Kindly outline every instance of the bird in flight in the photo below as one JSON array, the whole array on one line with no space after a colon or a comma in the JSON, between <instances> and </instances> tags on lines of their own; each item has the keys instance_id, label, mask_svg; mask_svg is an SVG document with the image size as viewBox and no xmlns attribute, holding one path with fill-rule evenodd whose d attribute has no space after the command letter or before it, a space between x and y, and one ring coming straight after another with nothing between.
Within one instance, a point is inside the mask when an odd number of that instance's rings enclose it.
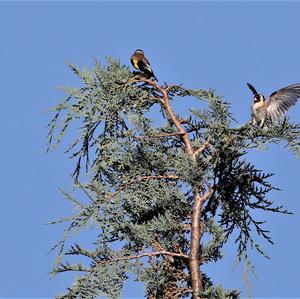
<instances>
[{"instance_id":1,"label":"bird in flight","mask_svg":"<svg viewBox=\"0 0 300 299\"><path fill-rule=\"evenodd\" d=\"M252 124L254 125L258 124L260 128L263 127L266 119L270 119L273 122L282 116L291 106L295 104L300 96L300 83L298 83L282 88L277 91L273 92L266 100L263 94L258 94L255 88L248 82L247 85L254 95L252 107Z\"/></svg>"},{"instance_id":2,"label":"bird in flight","mask_svg":"<svg viewBox=\"0 0 300 299\"><path fill-rule=\"evenodd\" d=\"M141 71L143 73L144 73L147 78L154 78L154 80L158 81L156 77L153 72L153 71L149 62L145 56L143 50L139 49L137 49L131 57L131 62L134 68Z\"/></svg>"}]
</instances>

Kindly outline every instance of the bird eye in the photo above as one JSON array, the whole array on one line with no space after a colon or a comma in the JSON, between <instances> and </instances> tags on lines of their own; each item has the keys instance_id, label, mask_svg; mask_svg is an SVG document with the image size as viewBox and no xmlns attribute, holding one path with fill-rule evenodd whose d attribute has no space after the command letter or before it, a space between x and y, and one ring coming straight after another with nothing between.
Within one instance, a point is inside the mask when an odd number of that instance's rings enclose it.
<instances>
[{"instance_id":1,"label":"bird eye","mask_svg":"<svg viewBox=\"0 0 300 299\"><path fill-rule=\"evenodd\" d=\"M255 96L254 97L254 102L259 102L260 101L260 97L261 96L257 95Z\"/></svg>"}]
</instances>

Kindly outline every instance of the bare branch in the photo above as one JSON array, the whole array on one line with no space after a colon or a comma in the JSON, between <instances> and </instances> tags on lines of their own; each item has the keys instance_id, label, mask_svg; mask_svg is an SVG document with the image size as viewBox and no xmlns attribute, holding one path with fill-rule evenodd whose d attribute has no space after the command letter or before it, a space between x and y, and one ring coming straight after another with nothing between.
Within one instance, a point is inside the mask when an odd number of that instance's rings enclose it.
<instances>
[{"instance_id":1,"label":"bare branch","mask_svg":"<svg viewBox=\"0 0 300 299\"><path fill-rule=\"evenodd\" d=\"M191 274L191 280L193 292L193 298L195 299L199 298L198 294L203 288L203 282L202 275L199 269L200 264L199 261L199 250L201 238L203 234L204 230L204 225L201 221L201 214L204 202L212 195L213 191L210 187L205 193L201 196L197 190L194 195L195 199L192 217L191 234L191 243L190 258L189 263Z\"/></svg>"},{"instance_id":2,"label":"bare branch","mask_svg":"<svg viewBox=\"0 0 300 299\"><path fill-rule=\"evenodd\" d=\"M165 89L156 82L146 78L142 77L137 81L144 82L145 82L154 87L163 95L164 102L163 104L166 111L168 115L170 120L174 125L182 136L183 141L185 145L185 150L188 155L192 156L194 151L192 145L191 141L187 132L181 124L180 120L179 120L173 112L171 107L168 93L170 90L170 86Z\"/></svg>"}]
</instances>

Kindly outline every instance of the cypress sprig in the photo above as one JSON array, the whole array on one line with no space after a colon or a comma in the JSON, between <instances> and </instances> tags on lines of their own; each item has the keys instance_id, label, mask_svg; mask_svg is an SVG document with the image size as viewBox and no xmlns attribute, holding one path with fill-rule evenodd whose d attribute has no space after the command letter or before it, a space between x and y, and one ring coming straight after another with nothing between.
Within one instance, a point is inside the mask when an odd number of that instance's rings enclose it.
<instances>
[{"instance_id":1,"label":"cypress sprig","mask_svg":"<svg viewBox=\"0 0 300 299\"><path fill-rule=\"evenodd\" d=\"M49 123L49 149L61 143L67 131L72 129L73 141L66 148L66 154L74 160L74 192L62 191L63 196L71 203L74 209L73 215L59 219L52 223L68 223L64 235L54 248L58 250L58 257L52 273L73 272L79 273L74 282L60 298L95 298L102 295L112 298L120 297L123 286L130 273L134 275L136 280L144 283L146 297L151 298L229 298L239 298L239 292L215 285L209 275L202 272L202 264L221 260L223 246L232 240L230 236L235 235L238 260L243 259L251 271L252 267L248 251L253 249L267 257L259 242L259 237L273 245L270 233L261 219L256 215L256 211L290 214L285 208L276 204L276 193L278 189L270 183L271 173L258 169L248 158L248 152L254 148L265 148L270 144L283 145L294 153L299 154L300 125L293 124L286 118L275 124L269 124L261 129L248 124L239 126L230 111L230 104L212 90L193 90L180 85L160 84L130 72L130 68L109 57L107 63L103 65L96 61L93 70L82 70L69 63L72 72L81 80L81 86L61 88L66 94L66 99L50 110L54 114ZM173 110L173 102L183 97L199 99L199 107L190 110L189 115L182 115ZM93 244L71 243L70 235L92 228L96 232ZM165 122L159 126L151 116L154 110ZM67 260L72 256L72 261L78 257L78 263L70 264Z\"/></svg>"}]
</instances>

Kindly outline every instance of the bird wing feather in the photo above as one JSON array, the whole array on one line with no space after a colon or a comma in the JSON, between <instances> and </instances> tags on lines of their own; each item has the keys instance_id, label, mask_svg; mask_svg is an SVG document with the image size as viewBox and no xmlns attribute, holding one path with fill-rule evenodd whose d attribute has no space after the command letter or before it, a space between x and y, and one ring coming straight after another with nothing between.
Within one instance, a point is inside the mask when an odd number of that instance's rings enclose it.
<instances>
[{"instance_id":1,"label":"bird wing feather","mask_svg":"<svg viewBox=\"0 0 300 299\"><path fill-rule=\"evenodd\" d=\"M154 74L153 73L152 69L147 59L146 58L139 60L137 63L138 66L140 70L149 72L150 74Z\"/></svg>"},{"instance_id":2,"label":"bird wing feather","mask_svg":"<svg viewBox=\"0 0 300 299\"><path fill-rule=\"evenodd\" d=\"M271 94L266 102L266 107L268 116L271 117L272 121L274 121L285 113L291 106L295 105L295 104L300 96L300 83L298 83L283 88Z\"/></svg>"}]
</instances>

